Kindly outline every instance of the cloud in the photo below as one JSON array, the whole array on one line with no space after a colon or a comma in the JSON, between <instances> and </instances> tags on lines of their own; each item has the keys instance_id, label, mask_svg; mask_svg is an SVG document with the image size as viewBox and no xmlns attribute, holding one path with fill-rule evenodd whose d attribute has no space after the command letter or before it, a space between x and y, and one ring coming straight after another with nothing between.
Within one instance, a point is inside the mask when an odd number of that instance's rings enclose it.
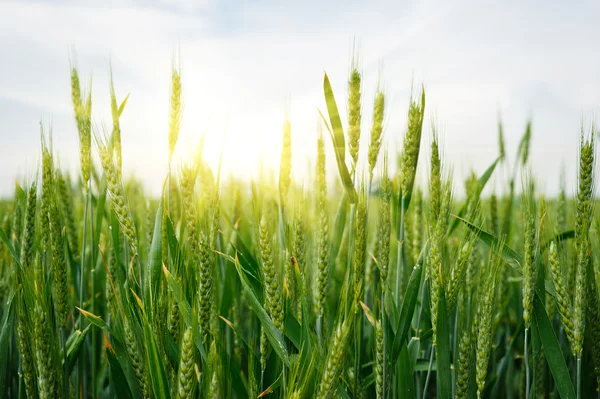
<instances>
[{"instance_id":1,"label":"cloud","mask_svg":"<svg viewBox=\"0 0 600 399\"><path fill-rule=\"evenodd\" d=\"M93 76L94 113L98 126L110 119L108 96L108 65L112 63L118 98L132 93L122 119L125 172L138 175L158 193L165 172L170 68L178 53L182 70L185 108L179 153L184 156L196 145L202 132L206 132L206 154L212 164L217 165L222 147L225 172L250 177L258 172L260 159L271 169L278 166L282 122L287 112L292 122L294 149L294 173L298 179L306 179L306 158L314 157L318 106L324 110L321 83L324 69L330 75L341 110L354 37L358 44L361 68L364 74L364 130L367 135L374 92L380 78L388 98L386 138L391 148L399 148L406 126L406 112L412 88L424 82L427 93L428 118L424 135L429 143L431 118L443 133L447 163L454 165L455 178L462 179L470 169L484 170L495 156L497 114L502 112L509 151L514 151L529 116L534 120L532 159L536 175L547 183L547 190L556 193L561 159L572 165L576 156L578 125L583 117L594 113L600 101L600 77L595 70L600 60L595 43L598 32L593 16L600 14L600 7L591 1L576 8L554 4L542 9L510 1L485 6L471 0L449 5L438 1L316 2L166 1L105 3L102 7L90 2L4 2L0 4L0 47L7 62L0 63L0 96L5 105L0 110L0 155L38 151L37 130L30 132L41 118L52 121L63 163L77 171L77 137L71 109L68 75L70 56L84 76ZM0 167L8 177L35 168L35 159L0 156ZM9 194L13 183L0 185L0 194ZM15 129L19 137L32 137L27 143L14 139ZM329 174L335 176L333 163Z\"/></svg>"}]
</instances>

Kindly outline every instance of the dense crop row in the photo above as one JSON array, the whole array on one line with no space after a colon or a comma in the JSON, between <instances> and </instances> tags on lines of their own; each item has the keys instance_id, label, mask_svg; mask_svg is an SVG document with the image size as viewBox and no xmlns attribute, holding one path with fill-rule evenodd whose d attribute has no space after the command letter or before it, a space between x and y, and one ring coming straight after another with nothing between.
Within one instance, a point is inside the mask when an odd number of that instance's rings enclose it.
<instances>
[{"instance_id":1,"label":"dense crop row","mask_svg":"<svg viewBox=\"0 0 600 399\"><path fill-rule=\"evenodd\" d=\"M425 90L411 100L401 154L391 154L383 147L386 95L378 90L372 103L361 98L361 74L353 66L348 83L347 117L341 118L327 75L323 83L326 108L321 112L323 133L315 143L316 163L311 185L301 187L291 179L291 123L285 122L278 181L265 174L252 183L226 178L206 164L200 147L196 157L177 166L172 160L179 133L182 85L178 70L173 69L168 144L169 165L160 199L147 196L140 182L122 176L120 119L128 100L118 101L111 82L112 125L96 131L92 122L91 86L82 91L76 68L71 71L73 109L80 146L81 171L75 179L59 167L57 149L42 131L41 171L18 184L14 197L1 205L0 290L0 392L14 398L103 397L133 398L204 397L354 398L589 397L596 394L600 369L600 323L598 218L594 214L594 133L581 136L577 195L569 200L563 187L557 200L548 200L535 188L535 171L526 173L531 135L529 123L515 155L508 157L499 125L499 157L486 169L466 180L464 200L453 199L462 187L453 181L436 132L424 132ZM431 137L427 188L414 184L422 138ZM501 169L508 178L491 197L482 199L483 186ZM372 104L372 126L367 130L361 121L365 103ZM337 160L337 170L325 170L328 145ZM389 174L391 160L398 163L397 173Z\"/></svg>"}]
</instances>

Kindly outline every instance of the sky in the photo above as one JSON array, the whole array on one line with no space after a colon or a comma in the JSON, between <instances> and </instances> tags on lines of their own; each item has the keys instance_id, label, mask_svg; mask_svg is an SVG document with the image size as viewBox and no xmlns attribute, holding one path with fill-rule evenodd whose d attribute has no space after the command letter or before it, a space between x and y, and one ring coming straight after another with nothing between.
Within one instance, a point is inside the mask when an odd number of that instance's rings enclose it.
<instances>
[{"instance_id":1,"label":"sky","mask_svg":"<svg viewBox=\"0 0 600 399\"><path fill-rule=\"evenodd\" d=\"M554 196L558 190L563 167L569 192L575 189L579 137L583 127L586 133L597 119L600 102L600 26L600 2L594 1L563 2L555 1L358 1L223 1L201 0L109 1L101 2L60 0L56 1L1 1L0 9L0 196L11 195L15 182L34 179L40 158L40 120L47 131L52 126L54 146L61 166L78 174L78 139L70 98L69 69L76 65L85 84L92 83L94 127L98 130L110 125L109 72L112 67L118 100L131 95L121 119L124 174L141 178L156 195L167 172L167 141L171 68L175 64L181 67L184 110L175 166L192 156L203 136L205 159L215 168L222 156L223 173L249 179L258 175L261 166L277 171L284 119L289 118L292 128L293 176L300 183L310 182L309 166L314 164L320 110L325 110L322 88L324 71L330 78L343 115L350 63L356 53L363 76L363 116L361 156L365 161L374 95L379 84L386 94L385 144L392 155L401 149L406 128L409 99L423 84L427 98L419 181L425 182L433 126L441 134L444 163L454 176L457 196L465 189L461 182L472 169L482 173L498 155L497 123L503 121L507 152L511 162L528 120L532 121L531 167L542 191ZM328 138L328 175L333 179L338 176ZM503 173L498 173L488 189L500 192Z\"/></svg>"}]
</instances>

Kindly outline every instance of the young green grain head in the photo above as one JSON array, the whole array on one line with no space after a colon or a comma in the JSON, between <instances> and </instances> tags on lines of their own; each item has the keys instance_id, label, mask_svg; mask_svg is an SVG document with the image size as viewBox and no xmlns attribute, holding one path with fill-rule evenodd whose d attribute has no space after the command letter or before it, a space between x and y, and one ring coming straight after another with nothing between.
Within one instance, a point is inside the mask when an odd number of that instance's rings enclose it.
<instances>
[{"instance_id":1,"label":"young green grain head","mask_svg":"<svg viewBox=\"0 0 600 399\"><path fill-rule=\"evenodd\" d=\"M171 160L177 143L180 130L180 125L182 109L181 96L182 89L180 71L173 66L171 76L171 90L170 107L169 130L168 138L169 152L169 164Z\"/></svg>"},{"instance_id":2,"label":"young green grain head","mask_svg":"<svg viewBox=\"0 0 600 399\"><path fill-rule=\"evenodd\" d=\"M36 214L37 202L37 187L35 182L30 185L27 195L27 199L24 222L23 232L21 242L21 248L20 259L24 270L30 269L33 260L35 237Z\"/></svg>"},{"instance_id":3,"label":"young green grain head","mask_svg":"<svg viewBox=\"0 0 600 399\"><path fill-rule=\"evenodd\" d=\"M495 193L493 193L490 197L490 228L492 233L496 236L498 236L499 232L498 209L498 201L497 197Z\"/></svg>"},{"instance_id":4,"label":"young green grain head","mask_svg":"<svg viewBox=\"0 0 600 399\"><path fill-rule=\"evenodd\" d=\"M431 148L431 164L430 168L429 191L430 206L429 219L431 223L435 223L439 216L441 204L442 191L441 174L441 163L439 151L438 137L435 131L434 132Z\"/></svg>"},{"instance_id":5,"label":"young green grain head","mask_svg":"<svg viewBox=\"0 0 600 399\"><path fill-rule=\"evenodd\" d=\"M418 162L422 128L425 108L425 92L423 88L422 92L420 106L416 101L411 100L408 113L408 128L404 138L404 143L403 150L400 161L400 187L403 198L407 198L414 182Z\"/></svg>"},{"instance_id":6,"label":"young green grain head","mask_svg":"<svg viewBox=\"0 0 600 399\"><path fill-rule=\"evenodd\" d=\"M209 377L208 386L206 394L206 398L219 398L224 397L221 384L223 380L221 359L217 351L216 341L213 341L210 346L209 359Z\"/></svg>"},{"instance_id":7,"label":"young green grain head","mask_svg":"<svg viewBox=\"0 0 600 399\"><path fill-rule=\"evenodd\" d=\"M284 318L279 277L278 273L275 267L272 251L272 238L267 221L264 214L260 221L259 232L259 240L261 264L264 280L266 309L273 320L275 326L281 331L283 331L283 324Z\"/></svg>"},{"instance_id":8,"label":"young green grain head","mask_svg":"<svg viewBox=\"0 0 600 399\"><path fill-rule=\"evenodd\" d=\"M137 235L135 226L131 212L125 196L121 174L117 168L114 161L113 155L109 148L107 140L97 137L98 146L101 163L104 170L107 182L107 187L117 219L130 247L132 257L137 257L138 253L137 240Z\"/></svg>"},{"instance_id":9,"label":"young green grain head","mask_svg":"<svg viewBox=\"0 0 600 399\"><path fill-rule=\"evenodd\" d=\"M179 306L173 292L170 296L170 310L168 322L168 331L169 335L173 340L174 342L179 343L180 339L181 331L181 315L180 311Z\"/></svg>"},{"instance_id":10,"label":"young green grain head","mask_svg":"<svg viewBox=\"0 0 600 399\"><path fill-rule=\"evenodd\" d=\"M373 112L373 119L370 137L370 141L368 154L369 170L369 178L371 182L373 178L373 172L377 163L378 158L382 142L383 125L385 105L385 97L382 91L378 90L375 97Z\"/></svg>"},{"instance_id":11,"label":"young green grain head","mask_svg":"<svg viewBox=\"0 0 600 399\"><path fill-rule=\"evenodd\" d=\"M292 308L299 320L301 320L300 313L300 287L306 287L306 284L309 280L305 278L308 272L306 258L307 242L305 224L305 202L304 195L302 193L296 212L293 229L293 248L291 257L286 258L286 280L290 293L290 297ZM297 270L300 280L296 278Z\"/></svg>"},{"instance_id":12,"label":"young green grain head","mask_svg":"<svg viewBox=\"0 0 600 399\"><path fill-rule=\"evenodd\" d=\"M316 201L315 199L317 223L316 232L316 251L317 285L316 312L318 316L323 316L324 307L327 295L327 287L329 276L329 266L328 262L329 254L329 222L327 209L328 205L326 173L324 141L322 134L318 140L317 153L316 176Z\"/></svg>"},{"instance_id":13,"label":"young green grain head","mask_svg":"<svg viewBox=\"0 0 600 399\"><path fill-rule=\"evenodd\" d=\"M561 168L560 189L556 211L557 213L557 220L560 231L566 231L567 227L567 206L566 185L564 167L562 170Z\"/></svg>"},{"instance_id":14,"label":"young green grain head","mask_svg":"<svg viewBox=\"0 0 600 399\"><path fill-rule=\"evenodd\" d=\"M181 170L181 189L184 218L187 230L189 247L191 248L191 255L193 260L195 260L197 253L196 248L198 244L198 228L197 224L198 218L195 196L195 186L197 178L197 167L189 165L184 165Z\"/></svg>"},{"instance_id":15,"label":"young green grain head","mask_svg":"<svg viewBox=\"0 0 600 399\"><path fill-rule=\"evenodd\" d=\"M531 125L531 121L528 121L526 126L526 130L522 140L521 157L521 162L523 166L527 163L529 157L531 138L531 134L532 130Z\"/></svg>"},{"instance_id":16,"label":"young green grain head","mask_svg":"<svg viewBox=\"0 0 600 399\"><path fill-rule=\"evenodd\" d=\"M80 151L80 161L82 180L84 192L87 195L89 188L88 184L90 177L92 165L91 156L91 88L89 91L86 98L82 98L79 76L76 68L71 68L71 88L72 100L78 132Z\"/></svg>"},{"instance_id":17,"label":"young green grain head","mask_svg":"<svg viewBox=\"0 0 600 399\"><path fill-rule=\"evenodd\" d=\"M56 176L57 189L58 193L60 210L66 227L67 238L70 250L75 258L77 259L79 252L79 247L77 229L75 222L75 217L73 197L69 186L68 186L63 174L59 169L57 169Z\"/></svg>"},{"instance_id":18,"label":"young green grain head","mask_svg":"<svg viewBox=\"0 0 600 399\"><path fill-rule=\"evenodd\" d=\"M178 375L178 382L177 399L187 399L193 397L194 390L196 383L196 377L194 368L195 362L195 357L194 353L195 349L192 330L189 326L184 332L181 344L180 355L180 361Z\"/></svg>"},{"instance_id":19,"label":"young green grain head","mask_svg":"<svg viewBox=\"0 0 600 399\"><path fill-rule=\"evenodd\" d=\"M565 331L565 332L572 349L574 344L574 333L572 301L571 297L568 293L563 273L561 268L559 256L556 243L553 241L550 246L548 255L551 274L556 294L555 297L559 315Z\"/></svg>"},{"instance_id":20,"label":"young green grain head","mask_svg":"<svg viewBox=\"0 0 600 399\"><path fill-rule=\"evenodd\" d=\"M60 220L55 197L50 205L49 220L49 228L51 240L51 254L52 268L54 280L56 310L60 316L59 324L65 323L68 311L68 293L67 270L65 255L65 251Z\"/></svg>"},{"instance_id":21,"label":"young green grain head","mask_svg":"<svg viewBox=\"0 0 600 399\"><path fill-rule=\"evenodd\" d=\"M597 379L600 378L600 304L598 296L598 286L596 278L594 277L588 278L587 287L587 326L589 329L591 338L591 353L594 367L594 371ZM589 269L593 270L593 266Z\"/></svg>"},{"instance_id":22,"label":"young green grain head","mask_svg":"<svg viewBox=\"0 0 600 399\"><path fill-rule=\"evenodd\" d=\"M343 322L338 324L331 337L323 374L318 387L316 398L321 399L327 399L335 397L335 393L338 385L338 379L342 372L344 363L344 354L352 329L352 318L348 318Z\"/></svg>"},{"instance_id":23,"label":"young green grain head","mask_svg":"<svg viewBox=\"0 0 600 399\"><path fill-rule=\"evenodd\" d=\"M576 356L580 357L583 347L583 342L585 326L585 316L587 276L587 262L591 261L589 256L590 250L590 244L589 231L592 219L593 207L594 177L594 139L593 133L587 141L581 138L580 153L580 162L578 188L576 203L575 236L575 241L577 252L577 257L575 281L575 293L573 314L574 336L574 342L573 349Z\"/></svg>"},{"instance_id":24,"label":"young green grain head","mask_svg":"<svg viewBox=\"0 0 600 399\"><path fill-rule=\"evenodd\" d=\"M358 160L361 129L361 75L356 65L353 63L348 84L348 140L349 150L352 160L352 170L355 170Z\"/></svg>"},{"instance_id":25,"label":"young green grain head","mask_svg":"<svg viewBox=\"0 0 600 399\"><path fill-rule=\"evenodd\" d=\"M354 307L354 313L356 314L362 311L359 302L363 300L365 277L366 244L367 238L367 225L366 196L363 188L359 197L357 206L354 230L354 246L352 254L353 256L353 265L354 295L355 300Z\"/></svg>"},{"instance_id":26,"label":"young green grain head","mask_svg":"<svg viewBox=\"0 0 600 399\"><path fill-rule=\"evenodd\" d=\"M43 143L42 154L42 188L40 210L40 226L43 250L46 252L50 250L50 242L51 240L49 228L49 216L51 204L54 202L54 172L53 159L49 149Z\"/></svg>"},{"instance_id":27,"label":"young green grain head","mask_svg":"<svg viewBox=\"0 0 600 399\"><path fill-rule=\"evenodd\" d=\"M18 346L21 359L21 367L25 387L28 397L34 397L36 390L36 379L37 381L35 358L34 359L35 350L33 345L34 343L31 332L33 328L31 325L31 317L28 313L25 307L25 302L20 296L18 303L15 322L16 324L16 339Z\"/></svg>"},{"instance_id":28,"label":"young green grain head","mask_svg":"<svg viewBox=\"0 0 600 399\"><path fill-rule=\"evenodd\" d=\"M39 255L35 259L36 279L35 277L37 289L35 295L35 302L33 314L33 330L35 355L37 370L39 397L44 398L57 398L59 395L59 385L58 373L60 369L58 364L57 353L58 343L56 339L56 335L54 331L51 327L51 317L48 311L49 307L46 302L46 297L44 291L44 277L41 275L42 271L41 259Z\"/></svg>"},{"instance_id":29,"label":"young green grain head","mask_svg":"<svg viewBox=\"0 0 600 399\"><path fill-rule=\"evenodd\" d=\"M129 358L132 370L138 385L138 387L141 397L145 399L150 398L150 389L148 385L148 376L143 359L143 351L139 344L136 336L132 328L131 321L124 319L123 323L125 347Z\"/></svg>"},{"instance_id":30,"label":"young green grain head","mask_svg":"<svg viewBox=\"0 0 600 399\"><path fill-rule=\"evenodd\" d=\"M484 278L484 285L483 290L479 291L479 297L477 301L477 325L476 329L477 333L476 356L476 372L477 394L479 398L484 390L488 366L490 352L492 348L492 333L493 309L495 297L497 277L498 273L503 265L503 260L491 253L489 263L489 267Z\"/></svg>"},{"instance_id":31,"label":"young green grain head","mask_svg":"<svg viewBox=\"0 0 600 399\"><path fill-rule=\"evenodd\" d=\"M5 219L3 223L3 227L4 231L8 234L10 230L10 237L14 247L16 247L16 243L20 242L21 235L22 231L23 213L23 209L21 201L15 199L13 212L12 217L12 221L9 217L9 213L5 214Z\"/></svg>"},{"instance_id":32,"label":"young green grain head","mask_svg":"<svg viewBox=\"0 0 600 399\"><path fill-rule=\"evenodd\" d=\"M537 213L534 201L534 195L533 182L529 181L524 188L525 196L523 203L524 233L524 256L522 268L523 272L522 294L523 298L523 317L526 329L530 326L533 303L534 290L536 271L536 255L538 251Z\"/></svg>"},{"instance_id":33,"label":"young green grain head","mask_svg":"<svg viewBox=\"0 0 600 399\"><path fill-rule=\"evenodd\" d=\"M305 273L307 267L306 258L307 243L305 221L307 216L305 210L306 202L304 194L301 194L299 202L295 213L293 247L293 256L296 260L296 264L300 271L300 275Z\"/></svg>"},{"instance_id":34,"label":"young green grain head","mask_svg":"<svg viewBox=\"0 0 600 399\"><path fill-rule=\"evenodd\" d=\"M390 212L391 206L391 182L387 174L387 165L384 169L381 186L381 192L382 192L377 225L377 252L376 256L378 265L380 270L380 274L382 286L382 290L385 291L386 289L388 274L390 248L391 230L391 216Z\"/></svg>"},{"instance_id":35,"label":"young green grain head","mask_svg":"<svg viewBox=\"0 0 600 399\"><path fill-rule=\"evenodd\" d=\"M384 338L382 324L380 320L375 326L375 337L376 341L375 352L376 361L375 370L375 375L376 391L377 399L384 399L384 380L383 376L384 366L384 344L383 340Z\"/></svg>"},{"instance_id":36,"label":"young green grain head","mask_svg":"<svg viewBox=\"0 0 600 399\"><path fill-rule=\"evenodd\" d=\"M456 361L456 371L455 394L455 398L460 399L467 399L469 396L469 382L470 376L472 347L471 336L471 328L468 327L463 329L460 335L458 349L458 353Z\"/></svg>"},{"instance_id":37,"label":"young green grain head","mask_svg":"<svg viewBox=\"0 0 600 399\"><path fill-rule=\"evenodd\" d=\"M115 306L118 302L120 286L115 283L117 276L117 259L115 245L113 241L109 239L110 243L108 247L107 271L105 287L105 295L107 307Z\"/></svg>"},{"instance_id":38,"label":"young green grain head","mask_svg":"<svg viewBox=\"0 0 600 399\"><path fill-rule=\"evenodd\" d=\"M417 188L413 202L414 206L412 214L412 220L410 224L412 227L410 237L412 242L411 243L412 256L413 264L416 264L421 251L422 246L423 234L423 193L420 187Z\"/></svg>"},{"instance_id":39,"label":"young green grain head","mask_svg":"<svg viewBox=\"0 0 600 399\"><path fill-rule=\"evenodd\" d=\"M212 259L210 249L209 238L205 232L200 232L198 245L199 257L198 269L199 273L198 304L198 323L203 339L205 343L210 342L206 340L210 333L211 310L213 302L213 288L212 265Z\"/></svg>"},{"instance_id":40,"label":"young green grain head","mask_svg":"<svg viewBox=\"0 0 600 399\"><path fill-rule=\"evenodd\" d=\"M464 284L463 283L466 275L469 262L474 248L477 243L477 235L470 233L468 233L459 250L455 262L451 271L450 278L447 283L446 290L446 298L449 309L453 309L457 303L459 294Z\"/></svg>"},{"instance_id":41,"label":"young green grain head","mask_svg":"<svg viewBox=\"0 0 600 399\"><path fill-rule=\"evenodd\" d=\"M503 127L502 122L500 119L498 122L498 134L499 154L500 160L505 160L506 154L505 148L505 144L503 132Z\"/></svg>"},{"instance_id":42,"label":"young green grain head","mask_svg":"<svg viewBox=\"0 0 600 399\"><path fill-rule=\"evenodd\" d=\"M268 224L267 218L264 211L259 224L258 234L260 259L264 285L264 307L267 313L271 318L276 328L283 332L284 315L279 276L275 267L272 250L273 237ZM269 345L267 340L266 334L262 331L260 345L261 361L262 371L266 366Z\"/></svg>"}]
</instances>

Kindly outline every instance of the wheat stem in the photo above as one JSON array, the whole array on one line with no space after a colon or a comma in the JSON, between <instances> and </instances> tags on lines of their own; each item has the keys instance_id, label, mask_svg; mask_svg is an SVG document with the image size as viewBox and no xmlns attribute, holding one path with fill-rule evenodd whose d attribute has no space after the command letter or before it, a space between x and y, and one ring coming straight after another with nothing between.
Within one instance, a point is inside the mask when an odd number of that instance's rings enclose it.
<instances>
[{"instance_id":1,"label":"wheat stem","mask_svg":"<svg viewBox=\"0 0 600 399\"><path fill-rule=\"evenodd\" d=\"M430 380L434 357L436 347L432 345L430 350L431 350L428 368L424 387L423 391L424 395L427 395L428 388Z\"/></svg>"},{"instance_id":2,"label":"wheat stem","mask_svg":"<svg viewBox=\"0 0 600 399\"><path fill-rule=\"evenodd\" d=\"M582 359L580 353L577 357L577 399L579 399L582 397L581 394L581 389L582 369Z\"/></svg>"},{"instance_id":3,"label":"wheat stem","mask_svg":"<svg viewBox=\"0 0 600 399\"><path fill-rule=\"evenodd\" d=\"M399 308L401 305L401 297L400 299L401 292L402 278L403 272L403 255L404 233L404 220L405 214L404 210L405 204L405 199L403 195L401 199L400 210L400 220L398 228L397 260L396 269L395 295L396 305Z\"/></svg>"},{"instance_id":4,"label":"wheat stem","mask_svg":"<svg viewBox=\"0 0 600 399\"><path fill-rule=\"evenodd\" d=\"M525 371L526 387L526 391L525 393L526 399L529 399L530 395L530 369L529 365L528 344L528 335L529 329L525 327L524 336L524 355Z\"/></svg>"}]
</instances>

